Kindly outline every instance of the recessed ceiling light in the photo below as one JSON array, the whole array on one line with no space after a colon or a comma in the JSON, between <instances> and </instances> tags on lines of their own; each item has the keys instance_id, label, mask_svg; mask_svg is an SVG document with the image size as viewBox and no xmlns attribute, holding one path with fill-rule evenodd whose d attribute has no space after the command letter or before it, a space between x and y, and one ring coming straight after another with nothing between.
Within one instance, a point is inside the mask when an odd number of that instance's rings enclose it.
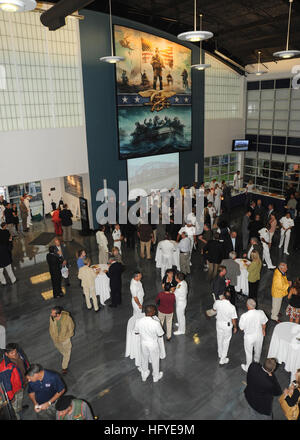
<instances>
[{"instance_id":1,"label":"recessed ceiling light","mask_svg":"<svg viewBox=\"0 0 300 440\"><path fill-rule=\"evenodd\" d=\"M36 5L36 1L34 0L0 0L0 9L4 12L22 12L29 11L35 9Z\"/></svg>"}]
</instances>

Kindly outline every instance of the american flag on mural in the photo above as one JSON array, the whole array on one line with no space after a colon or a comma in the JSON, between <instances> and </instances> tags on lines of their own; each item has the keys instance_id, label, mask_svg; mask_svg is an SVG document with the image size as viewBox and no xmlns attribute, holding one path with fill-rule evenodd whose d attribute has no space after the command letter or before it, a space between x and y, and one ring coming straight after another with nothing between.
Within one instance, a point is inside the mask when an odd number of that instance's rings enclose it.
<instances>
[{"instance_id":1,"label":"american flag on mural","mask_svg":"<svg viewBox=\"0 0 300 440\"><path fill-rule=\"evenodd\" d=\"M150 62L152 58L152 54L153 50L151 42L143 38L141 38L142 50L142 63L148 63Z\"/></svg>"},{"instance_id":2,"label":"american flag on mural","mask_svg":"<svg viewBox=\"0 0 300 440\"><path fill-rule=\"evenodd\" d=\"M142 63L150 63L155 50L151 42L143 38L141 38L142 50ZM165 65L170 67L171 69L173 66L173 47L171 46L166 47L168 48L159 51Z\"/></svg>"},{"instance_id":3,"label":"american flag on mural","mask_svg":"<svg viewBox=\"0 0 300 440\"><path fill-rule=\"evenodd\" d=\"M160 55L161 55L166 66L167 64L171 69L173 66L173 48L172 46L168 46L167 48L160 51Z\"/></svg>"}]
</instances>

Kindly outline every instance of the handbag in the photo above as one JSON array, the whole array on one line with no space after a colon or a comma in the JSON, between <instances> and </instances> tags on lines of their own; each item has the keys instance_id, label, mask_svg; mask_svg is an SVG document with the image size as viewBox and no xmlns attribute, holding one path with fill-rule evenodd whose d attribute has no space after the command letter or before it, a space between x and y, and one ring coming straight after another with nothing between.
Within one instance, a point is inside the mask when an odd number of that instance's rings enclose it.
<instances>
[{"instance_id":1,"label":"handbag","mask_svg":"<svg viewBox=\"0 0 300 440\"><path fill-rule=\"evenodd\" d=\"M69 271L67 267L65 266L64 265L61 269L61 273L63 278L67 279L69 275Z\"/></svg>"},{"instance_id":2,"label":"handbag","mask_svg":"<svg viewBox=\"0 0 300 440\"><path fill-rule=\"evenodd\" d=\"M286 397L284 393L283 393L278 400L285 416L288 420L297 420L299 415L299 405L300 397L297 402L294 406L290 407L288 404L286 401Z\"/></svg>"}]
</instances>

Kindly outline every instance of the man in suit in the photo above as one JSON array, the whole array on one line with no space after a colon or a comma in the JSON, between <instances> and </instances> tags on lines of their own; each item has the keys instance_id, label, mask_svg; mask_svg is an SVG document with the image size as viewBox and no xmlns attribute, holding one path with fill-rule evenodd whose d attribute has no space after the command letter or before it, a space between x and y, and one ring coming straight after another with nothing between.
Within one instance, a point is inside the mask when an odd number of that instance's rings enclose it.
<instances>
[{"instance_id":1,"label":"man in suit","mask_svg":"<svg viewBox=\"0 0 300 440\"><path fill-rule=\"evenodd\" d=\"M250 239L250 243L244 251L243 254L243 258L248 258L250 261L250 256L252 251L255 250L258 252L261 259L262 261L263 249L262 245L260 241L257 237L253 237Z\"/></svg>"},{"instance_id":2,"label":"man in suit","mask_svg":"<svg viewBox=\"0 0 300 440\"><path fill-rule=\"evenodd\" d=\"M122 282L121 277L123 268L121 263L117 262L115 258L110 258L109 263L109 269L107 273L107 275L110 279L111 299L111 303L108 307L116 307L121 304L121 294Z\"/></svg>"},{"instance_id":3,"label":"man in suit","mask_svg":"<svg viewBox=\"0 0 300 440\"><path fill-rule=\"evenodd\" d=\"M56 238L54 241L54 245L55 253L63 258L62 265L62 267L67 267L68 269L68 261L69 257L66 245L59 240L61 239ZM69 277L69 276L66 278L65 279L64 277L66 286L70 286Z\"/></svg>"},{"instance_id":4,"label":"man in suit","mask_svg":"<svg viewBox=\"0 0 300 440\"><path fill-rule=\"evenodd\" d=\"M250 418L256 420L272 420L272 409L273 397L281 395L282 391L277 379L274 374L276 367L276 359L270 358L265 361L263 365L255 362L251 363L248 369L247 376L247 385L244 392L247 403L248 401Z\"/></svg>"},{"instance_id":5,"label":"man in suit","mask_svg":"<svg viewBox=\"0 0 300 440\"><path fill-rule=\"evenodd\" d=\"M215 232L213 236L213 240L208 241L208 242L204 247L203 251L206 258L208 262L208 279L210 280L216 276L218 268L221 262L224 257L224 244L218 240L220 236L219 233Z\"/></svg>"},{"instance_id":6,"label":"man in suit","mask_svg":"<svg viewBox=\"0 0 300 440\"><path fill-rule=\"evenodd\" d=\"M248 245L249 239L249 227L250 219L252 212L249 210L248 209L244 216L242 222L242 235L243 245L243 249L246 249Z\"/></svg>"},{"instance_id":7,"label":"man in suit","mask_svg":"<svg viewBox=\"0 0 300 440\"><path fill-rule=\"evenodd\" d=\"M255 215L256 203L253 199L250 203L249 208L248 208L251 213L250 219L253 220L254 220Z\"/></svg>"},{"instance_id":8,"label":"man in suit","mask_svg":"<svg viewBox=\"0 0 300 440\"><path fill-rule=\"evenodd\" d=\"M274 206L273 204L269 204L268 207L268 209L266 215L266 221L267 223L270 219L270 215L273 214L274 214Z\"/></svg>"},{"instance_id":9,"label":"man in suit","mask_svg":"<svg viewBox=\"0 0 300 440\"><path fill-rule=\"evenodd\" d=\"M223 259L221 263L221 266L225 266L226 268L226 278L230 280L230 286L232 286L234 290L237 284L237 277L241 274L240 267L240 265L234 260L237 258L237 254L234 250L229 253L229 258L227 259Z\"/></svg>"},{"instance_id":10,"label":"man in suit","mask_svg":"<svg viewBox=\"0 0 300 440\"><path fill-rule=\"evenodd\" d=\"M226 258L227 258L230 252L233 251L235 252L237 257L239 257L241 254L243 249L242 242L242 241L236 230L232 230L230 233L230 236L225 241L226 254Z\"/></svg>"},{"instance_id":11,"label":"man in suit","mask_svg":"<svg viewBox=\"0 0 300 440\"><path fill-rule=\"evenodd\" d=\"M61 270L62 265L63 261L63 257L56 252L54 246L50 246L49 248L49 252L46 257L48 265L49 265L49 270L51 277L52 284L53 290L53 297L63 297L63 294L61 288L62 277Z\"/></svg>"},{"instance_id":12,"label":"man in suit","mask_svg":"<svg viewBox=\"0 0 300 440\"><path fill-rule=\"evenodd\" d=\"M262 203L261 199L257 199L256 204L256 206L254 210L254 216L259 215L262 222L265 223L266 217L266 210L262 204Z\"/></svg>"}]
</instances>

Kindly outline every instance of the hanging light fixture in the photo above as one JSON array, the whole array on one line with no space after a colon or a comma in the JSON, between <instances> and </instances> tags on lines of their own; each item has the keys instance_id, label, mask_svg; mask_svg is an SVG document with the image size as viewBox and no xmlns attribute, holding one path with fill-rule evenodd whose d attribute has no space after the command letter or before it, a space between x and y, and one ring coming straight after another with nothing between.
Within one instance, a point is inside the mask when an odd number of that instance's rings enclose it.
<instances>
[{"instance_id":1,"label":"hanging light fixture","mask_svg":"<svg viewBox=\"0 0 300 440\"><path fill-rule=\"evenodd\" d=\"M107 62L113 64L114 64L125 59L124 57L116 56L114 55L113 50L113 43L112 24L111 3L111 0L109 0L109 6L110 24L110 37L111 51L111 55L109 56L105 56L100 58L100 61Z\"/></svg>"},{"instance_id":2,"label":"hanging light fixture","mask_svg":"<svg viewBox=\"0 0 300 440\"><path fill-rule=\"evenodd\" d=\"M199 64L192 65L191 68L193 68L197 70L206 70L204 69L209 68L212 66L209 64L203 64L202 61L201 56L202 58L202 40L200 40L200 49ZM200 32L202 29L202 14L200 14Z\"/></svg>"},{"instance_id":3,"label":"hanging light fixture","mask_svg":"<svg viewBox=\"0 0 300 440\"><path fill-rule=\"evenodd\" d=\"M261 64L260 57L261 59L261 51L258 51L258 56L257 71L252 73L255 73L255 75L259 76L264 74L268 72L265 70L260 70L259 68Z\"/></svg>"},{"instance_id":4,"label":"hanging light fixture","mask_svg":"<svg viewBox=\"0 0 300 440\"><path fill-rule=\"evenodd\" d=\"M196 42L209 39L213 37L213 33L208 31L202 31L204 30L197 31L196 28L196 8L197 10L196 4L196 0L194 0L194 30L178 34L177 37L178 39L191 42Z\"/></svg>"},{"instance_id":5,"label":"hanging light fixture","mask_svg":"<svg viewBox=\"0 0 300 440\"><path fill-rule=\"evenodd\" d=\"M291 16L291 12L293 0L289 0L289 9L288 28L287 35L286 50L280 51L273 53L274 56L284 59L288 59L300 55L300 51L298 50L289 50L289 44L290 28Z\"/></svg>"},{"instance_id":6,"label":"hanging light fixture","mask_svg":"<svg viewBox=\"0 0 300 440\"><path fill-rule=\"evenodd\" d=\"M36 1L34 0L0 0L0 10L4 12L23 12L33 10L36 8Z\"/></svg>"}]
</instances>

